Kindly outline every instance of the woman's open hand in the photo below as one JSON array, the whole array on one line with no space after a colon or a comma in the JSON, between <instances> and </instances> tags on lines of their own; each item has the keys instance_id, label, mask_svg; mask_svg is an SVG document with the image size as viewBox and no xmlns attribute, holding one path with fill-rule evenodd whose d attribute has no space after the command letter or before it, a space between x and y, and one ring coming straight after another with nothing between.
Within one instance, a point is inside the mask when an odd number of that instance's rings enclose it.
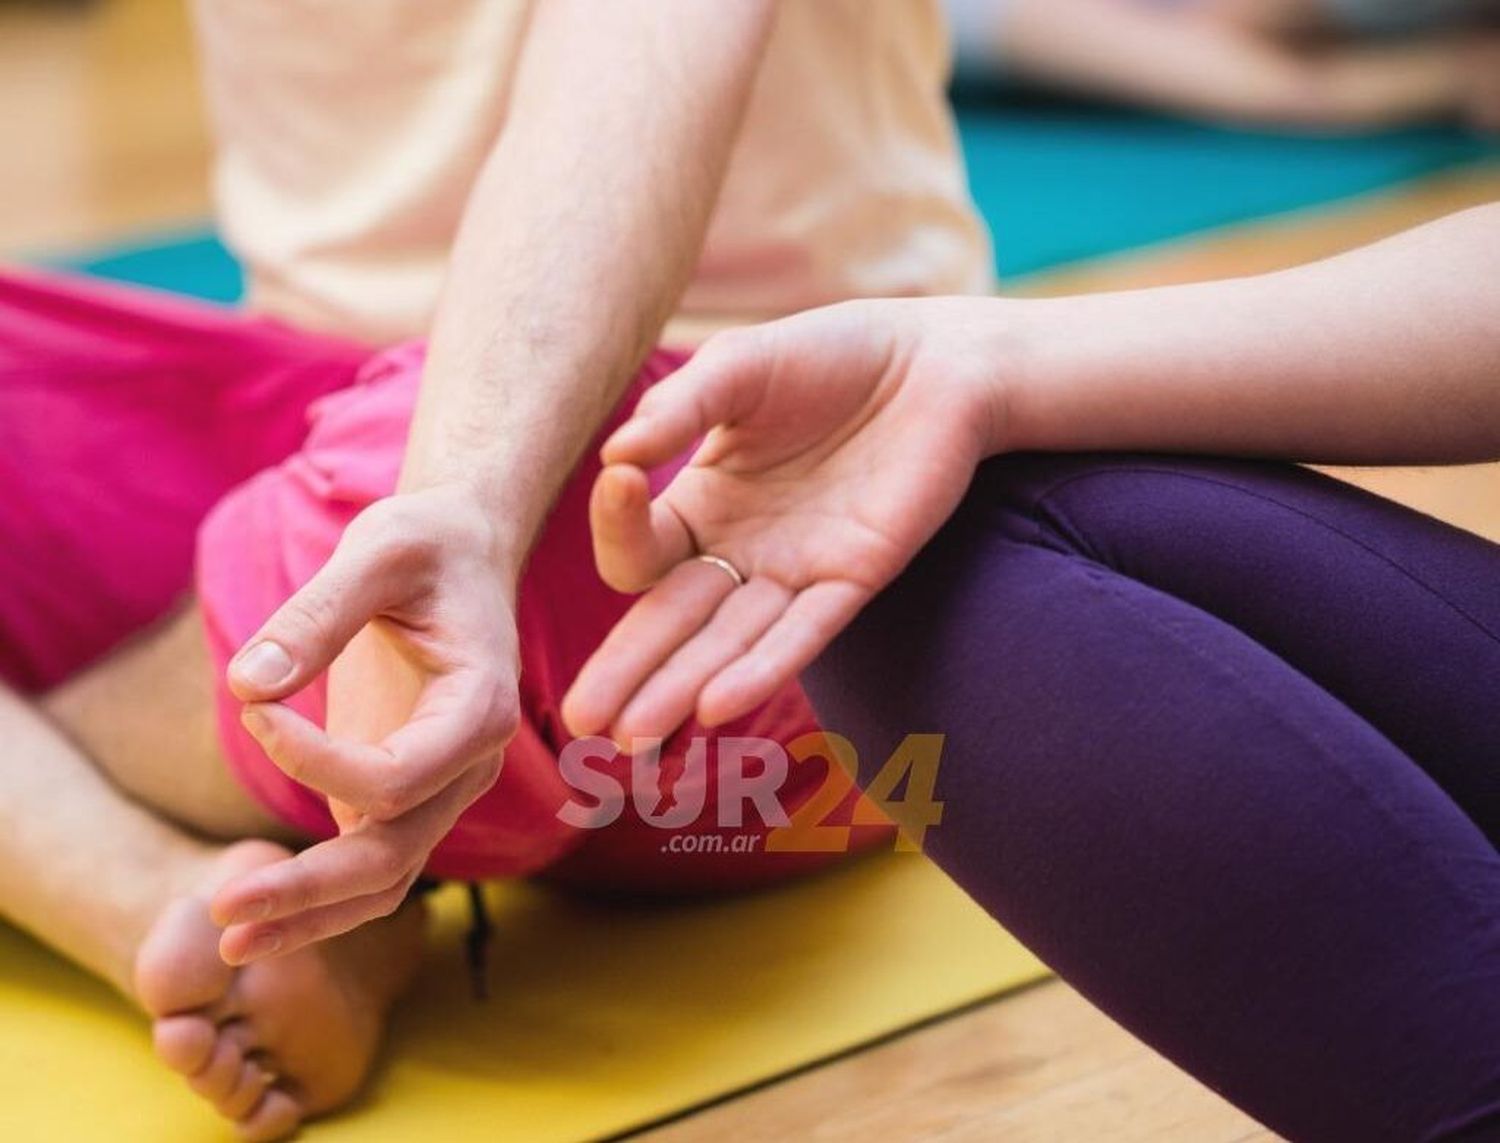
<instances>
[{"instance_id":1,"label":"woman's open hand","mask_svg":"<svg viewBox=\"0 0 1500 1143\"><path fill-rule=\"evenodd\" d=\"M981 460L993 450L1005 427L992 299L983 321L968 298L848 303L716 337L683 369L654 388L603 448L604 469L594 490L591 517L598 570L612 588L645 593L585 666L564 702L564 720L575 735L609 732L619 741L664 736L694 715L705 725L720 725L764 702L808 665L861 608L898 574L955 509ZM652 501L645 471L682 453L704 437L690 464ZM729 561L747 581L740 587L724 569L692 558L705 553Z\"/></svg>"}]
</instances>

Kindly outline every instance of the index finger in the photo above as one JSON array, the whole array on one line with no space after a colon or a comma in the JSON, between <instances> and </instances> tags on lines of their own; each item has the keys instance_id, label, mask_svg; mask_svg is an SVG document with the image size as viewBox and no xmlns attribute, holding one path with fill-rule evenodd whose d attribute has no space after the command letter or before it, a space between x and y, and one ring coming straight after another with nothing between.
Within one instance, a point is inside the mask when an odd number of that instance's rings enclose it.
<instances>
[{"instance_id":1,"label":"index finger","mask_svg":"<svg viewBox=\"0 0 1500 1143\"><path fill-rule=\"evenodd\" d=\"M630 418L606 441L600 453L605 464L629 464L644 468L664 463L683 453L713 427L734 421L740 411L758 400L774 367L773 340L765 327L731 330L711 338L686 365L648 391Z\"/></svg>"},{"instance_id":2,"label":"index finger","mask_svg":"<svg viewBox=\"0 0 1500 1143\"><path fill-rule=\"evenodd\" d=\"M414 875L464 811L495 780L493 771L472 773L403 818L393 822L367 822L355 830L317 844L289 858L247 872L221 886L210 904L215 922L226 926L225 951L244 952L279 921L338 904L368 897L373 902ZM277 952L292 951L284 944Z\"/></svg>"},{"instance_id":3,"label":"index finger","mask_svg":"<svg viewBox=\"0 0 1500 1143\"><path fill-rule=\"evenodd\" d=\"M481 671L470 675L442 677L427 686L405 724L376 745L336 738L291 708L279 703L249 704L241 720L274 764L296 781L377 820L393 820L429 800L483 755L500 753L516 728L515 698L498 685L490 686Z\"/></svg>"},{"instance_id":4,"label":"index finger","mask_svg":"<svg viewBox=\"0 0 1500 1143\"><path fill-rule=\"evenodd\" d=\"M722 572L695 561L680 564L632 606L582 668L564 698L561 711L567 730L578 738L593 735L612 725L623 707L647 679L683 645L708 623L735 586Z\"/></svg>"}]
</instances>

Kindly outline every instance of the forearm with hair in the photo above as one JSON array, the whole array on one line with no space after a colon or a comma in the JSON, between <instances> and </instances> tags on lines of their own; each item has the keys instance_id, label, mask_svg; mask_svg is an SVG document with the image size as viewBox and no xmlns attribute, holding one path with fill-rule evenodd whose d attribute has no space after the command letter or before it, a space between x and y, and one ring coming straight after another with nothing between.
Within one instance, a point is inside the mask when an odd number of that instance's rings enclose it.
<instances>
[{"instance_id":1,"label":"forearm with hair","mask_svg":"<svg viewBox=\"0 0 1500 1143\"><path fill-rule=\"evenodd\" d=\"M542 0L533 17L504 129L470 197L435 326L401 486L407 491L453 481L472 485L500 529L496 557L516 572L566 475L654 342L692 272L774 15L771 0L613 0Z\"/></svg>"}]
</instances>

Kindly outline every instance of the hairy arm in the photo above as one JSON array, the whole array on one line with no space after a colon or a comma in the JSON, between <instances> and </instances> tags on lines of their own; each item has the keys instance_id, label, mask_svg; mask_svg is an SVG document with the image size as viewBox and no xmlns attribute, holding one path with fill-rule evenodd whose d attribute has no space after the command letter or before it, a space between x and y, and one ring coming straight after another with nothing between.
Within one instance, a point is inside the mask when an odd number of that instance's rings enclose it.
<instances>
[{"instance_id":1,"label":"hairy arm","mask_svg":"<svg viewBox=\"0 0 1500 1143\"><path fill-rule=\"evenodd\" d=\"M775 11L769 0L611 0L543 0L532 19L506 127L470 198L438 316L402 481L404 491L455 481L472 487L500 528L496 553L501 574L514 578L564 478L660 333L693 269Z\"/></svg>"},{"instance_id":2,"label":"hairy arm","mask_svg":"<svg viewBox=\"0 0 1500 1143\"><path fill-rule=\"evenodd\" d=\"M1013 348L1013 378L996 380L1008 423L995 448L1044 450L1151 449L1269 457L1338 464L1465 463L1500 457L1500 203L1464 212L1370 247L1308 266L1253 278L1144 291L992 305L1015 307L996 327L998 339Z\"/></svg>"},{"instance_id":3,"label":"hairy arm","mask_svg":"<svg viewBox=\"0 0 1500 1143\"><path fill-rule=\"evenodd\" d=\"M694 266L774 17L774 0L541 0L535 7L504 129L470 197L442 299L398 495L374 503L354 520L327 564L265 624L230 668L230 684L245 706L244 723L279 767L328 797L341 835L231 882L215 897L224 957L239 962L331 936L396 908L434 848L468 806L497 780L502 752L520 719L514 603L521 568L558 491L674 308ZM282 702L330 666L327 726L312 724Z\"/></svg>"}]
</instances>

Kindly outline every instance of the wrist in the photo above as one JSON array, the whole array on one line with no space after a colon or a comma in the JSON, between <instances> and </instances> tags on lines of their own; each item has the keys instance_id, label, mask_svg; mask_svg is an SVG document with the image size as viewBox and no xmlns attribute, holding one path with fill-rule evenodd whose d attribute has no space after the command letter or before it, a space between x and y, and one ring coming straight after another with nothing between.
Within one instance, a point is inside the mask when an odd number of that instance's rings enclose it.
<instances>
[{"instance_id":1,"label":"wrist","mask_svg":"<svg viewBox=\"0 0 1500 1143\"><path fill-rule=\"evenodd\" d=\"M979 367L975 375L983 425L984 456L1045 449L1043 425L1045 420L1046 358L1041 316L1037 311L1044 302L1012 299L988 303L987 308L973 315L971 329L979 333L974 355Z\"/></svg>"},{"instance_id":2,"label":"wrist","mask_svg":"<svg viewBox=\"0 0 1500 1143\"><path fill-rule=\"evenodd\" d=\"M421 523L421 529L440 544L454 543L467 552L491 574L513 601L533 538L515 526L515 514L506 510L494 496L488 495L480 482L452 478L418 487L403 488L402 494Z\"/></svg>"},{"instance_id":3,"label":"wrist","mask_svg":"<svg viewBox=\"0 0 1500 1143\"><path fill-rule=\"evenodd\" d=\"M537 534L531 527L522 525L522 517L513 504L509 504L500 496L487 493L485 487L465 485L462 492L474 513L483 521L483 558L488 568L505 587L512 601L516 598L525 564Z\"/></svg>"},{"instance_id":4,"label":"wrist","mask_svg":"<svg viewBox=\"0 0 1500 1143\"><path fill-rule=\"evenodd\" d=\"M397 485L398 494L418 499L430 518L453 530L466 548L480 557L488 569L513 591L540 526L540 514L526 510L526 481L507 477L492 466L498 449L492 440L484 449L466 447L459 441L434 449L414 433Z\"/></svg>"},{"instance_id":5,"label":"wrist","mask_svg":"<svg viewBox=\"0 0 1500 1143\"><path fill-rule=\"evenodd\" d=\"M1112 333L1105 316L1086 298L1026 299L1015 303L1006 327L1005 366L994 384L1002 391L1005 412L1003 450L1014 452L1050 452L1075 450L1099 428L1098 420L1108 411L1101 403L1112 389L1097 372L1097 363L1115 360L1125 362L1131 346Z\"/></svg>"}]
</instances>

